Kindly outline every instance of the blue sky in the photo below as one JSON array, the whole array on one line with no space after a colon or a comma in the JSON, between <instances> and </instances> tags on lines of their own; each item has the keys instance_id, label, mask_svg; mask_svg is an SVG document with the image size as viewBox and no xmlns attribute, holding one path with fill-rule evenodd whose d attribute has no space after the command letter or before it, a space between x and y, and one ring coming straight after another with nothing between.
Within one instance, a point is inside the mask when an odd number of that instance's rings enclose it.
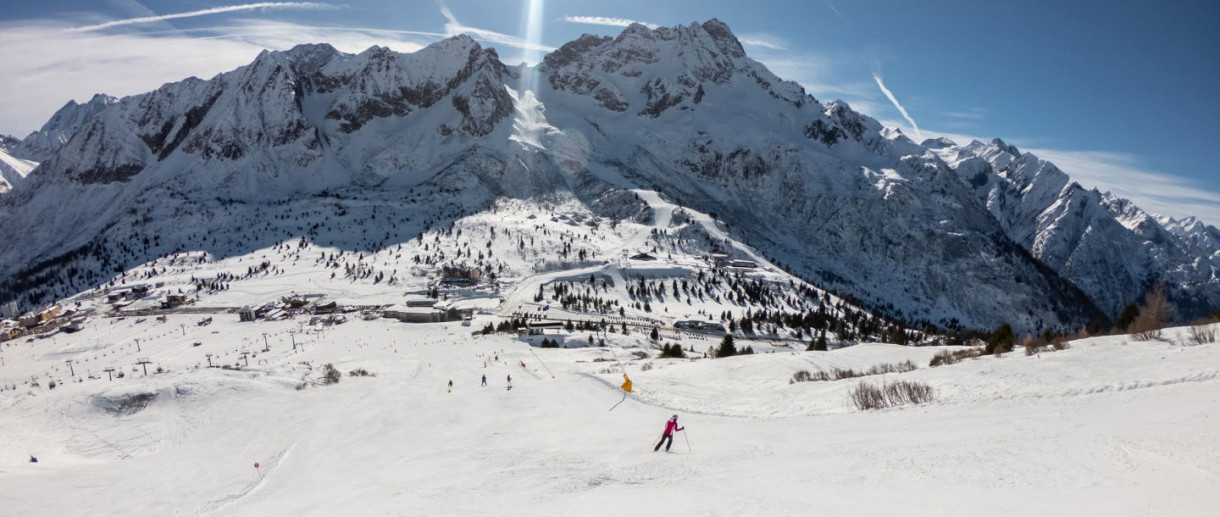
<instances>
[{"instance_id":1,"label":"blue sky","mask_svg":"<svg viewBox=\"0 0 1220 517\"><path fill-rule=\"evenodd\" d=\"M1187 0L1168 2L1111 0L1038 1L834 0L725 2L650 0L590 1L358 0L342 2L136 1L43 0L6 6L0 32L0 132L24 137L70 98L84 101L97 91L120 96L143 92L192 75L206 78L249 62L262 48L283 49L298 43L325 41L351 53L375 44L410 52L448 35L465 32L497 50L507 63L537 60L541 53L585 33L616 35L627 20L670 26L718 18L732 27L750 54L781 77L797 81L821 101L840 99L912 136L946 136L960 141L998 137L1053 161L1083 184L1131 198L1148 210L1178 217L1195 214L1211 224L1220 224L1220 172L1210 146L1220 138L1220 2ZM541 23L540 38L527 42L527 15L532 4Z\"/></svg>"}]
</instances>

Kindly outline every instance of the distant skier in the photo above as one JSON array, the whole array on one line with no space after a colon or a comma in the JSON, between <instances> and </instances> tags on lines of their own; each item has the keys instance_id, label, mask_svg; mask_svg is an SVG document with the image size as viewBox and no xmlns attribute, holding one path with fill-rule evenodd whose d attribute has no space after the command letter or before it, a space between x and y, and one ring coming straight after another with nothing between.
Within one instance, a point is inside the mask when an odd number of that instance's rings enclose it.
<instances>
[{"instance_id":1,"label":"distant skier","mask_svg":"<svg viewBox=\"0 0 1220 517\"><path fill-rule=\"evenodd\" d=\"M481 385L482 387L486 387L487 383L487 378L485 374L481 376L483 377L482 378Z\"/></svg>"},{"instance_id":2,"label":"distant skier","mask_svg":"<svg viewBox=\"0 0 1220 517\"><path fill-rule=\"evenodd\" d=\"M448 391L451 392L453 387L453 383L452 380L449 380L448 385Z\"/></svg>"},{"instance_id":3,"label":"distant skier","mask_svg":"<svg viewBox=\"0 0 1220 517\"><path fill-rule=\"evenodd\" d=\"M507 375L507 389L510 390L511 390L512 387L511 382L511 375Z\"/></svg>"},{"instance_id":4,"label":"distant skier","mask_svg":"<svg viewBox=\"0 0 1220 517\"><path fill-rule=\"evenodd\" d=\"M668 453L672 443L672 439L674 431L682 431L685 429L678 426L678 415L674 414L667 422L665 429L661 438L654 449L654 453L658 451L664 442L666 450Z\"/></svg>"}]
</instances>

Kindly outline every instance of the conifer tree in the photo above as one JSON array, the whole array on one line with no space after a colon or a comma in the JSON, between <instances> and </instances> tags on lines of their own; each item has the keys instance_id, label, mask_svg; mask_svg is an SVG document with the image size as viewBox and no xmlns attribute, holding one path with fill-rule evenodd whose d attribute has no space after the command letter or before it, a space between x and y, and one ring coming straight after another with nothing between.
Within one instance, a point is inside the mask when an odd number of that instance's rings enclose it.
<instances>
[{"instance_id":1,"label":"conifer tree","mask_svg":"<svg viewBox=\"0 0 1220 517\"><path fill-rule=\"evenodd\" d=\"M716 352L716 356L721 358L736 355L737 351L734 344L733 336L730 334L725 336Z\"/></svg>"}]
</instances>

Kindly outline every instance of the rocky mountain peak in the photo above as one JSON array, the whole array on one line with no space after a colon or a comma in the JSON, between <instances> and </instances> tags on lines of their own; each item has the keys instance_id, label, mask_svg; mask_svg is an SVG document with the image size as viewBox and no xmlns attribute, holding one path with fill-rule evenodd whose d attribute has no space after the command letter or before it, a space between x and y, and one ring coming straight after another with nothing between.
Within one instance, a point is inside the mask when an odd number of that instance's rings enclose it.
<instances>
[{"instance_id":1,"label":"rocky mountain peak","mask_svg":"<svg viewBox=\"0 0 1220 517\"><path fill-rule=\"evenodd\" d=\"M27 136L15 151L13 156L40 162L48 158L67 142L72 135L93 116L107 107L119 102L117 98L98 93L82 105L71 99L61 108L37 131Z\"/></svg>"}]
</instances>

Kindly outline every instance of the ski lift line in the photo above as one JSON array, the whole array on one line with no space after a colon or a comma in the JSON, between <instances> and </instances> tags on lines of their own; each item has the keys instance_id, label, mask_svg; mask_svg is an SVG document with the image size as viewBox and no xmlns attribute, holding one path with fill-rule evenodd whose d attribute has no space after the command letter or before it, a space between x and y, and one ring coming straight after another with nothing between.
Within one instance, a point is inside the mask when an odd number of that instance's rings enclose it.
<instances>
[{"instance_id":1,"label":"ski lift line","mask_svg":"<svg viewBox=\"0 0 1220 517\"><path fill-rule=\"evenodd\" d=\"M621 373L625 374L626 376L625 368L622 364L620 360L618 359L617 354L614 353L613 349L606 349L610 351L616 362L620 367Z\"/></svg>"},{"instance_id":2,"label":"ski lift line","mask_svg":"<svg viewBox=\"0 0 1220 517\"><path fill-rule=\"evenodd\" d=\"M539 363L543 365L544 367L552 377L552 379L556 378L552 371L549 368L540 358L531 347L530 351L533 356L537 359Z\"/></svg>"}]
</instances>

